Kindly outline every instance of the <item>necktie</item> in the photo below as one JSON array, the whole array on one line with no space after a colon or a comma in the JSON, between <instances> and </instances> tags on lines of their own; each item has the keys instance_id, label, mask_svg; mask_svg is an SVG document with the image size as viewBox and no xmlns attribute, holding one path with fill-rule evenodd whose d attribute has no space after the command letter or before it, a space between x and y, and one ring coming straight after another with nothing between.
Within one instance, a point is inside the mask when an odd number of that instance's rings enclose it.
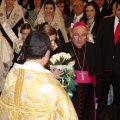
<instances>
[{"instance_id":1,"label":"necktie","mask_svg":"<svg viewBox=\"0 0 120 120\"><path fill-rule=\"evenodd\" d=\"M74 17L73 22L74 23L76 23L77 19L77 17Z\"/></svg>"},{"instance_id":2,"label":"necktie","mask_svg":"<svg viewBox=\"0 0 120 120\"><path fill-rule=\"evenodd\" d=\"M116 28L114 36L114 42L116 46L116 42L117 43L120 36L120 19L119 22Z\"/></svg>"}]
</instances>

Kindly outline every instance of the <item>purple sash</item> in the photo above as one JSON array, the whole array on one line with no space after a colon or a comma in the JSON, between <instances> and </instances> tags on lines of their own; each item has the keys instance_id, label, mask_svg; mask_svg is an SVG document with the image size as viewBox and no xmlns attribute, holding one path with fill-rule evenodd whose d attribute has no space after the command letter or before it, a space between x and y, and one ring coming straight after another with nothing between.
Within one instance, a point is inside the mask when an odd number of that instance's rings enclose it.
<instances>
[{"instance_id":1,"label":"purple sash","mask_svg":"<svg viewBox=\"0 0 120 120\"><path fill-rule=\"evenodd\" d=\"M76 81L78 83L95 83L95 76L89 76L88 71L83 71L75 70L76 76L75 82Z\"/></svg>"}]
</instances>

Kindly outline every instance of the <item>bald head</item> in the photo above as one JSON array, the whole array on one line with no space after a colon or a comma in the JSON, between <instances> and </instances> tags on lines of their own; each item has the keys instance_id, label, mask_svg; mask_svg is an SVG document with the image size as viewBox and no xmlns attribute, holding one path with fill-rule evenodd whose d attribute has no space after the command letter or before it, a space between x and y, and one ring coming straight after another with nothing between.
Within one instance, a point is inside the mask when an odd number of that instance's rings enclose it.
<instances>
[{"instance_id":1,"label":"bald head","mask_svg":"<svg viewBox=\"0 0 120 120\"><path fill-rule=\"evenodd\" d=\"M74 45L78 48L82 47L86 42L88 38L88 31L87 27L83 25L78 25L80 26L73 27L70 34L71 36L71 40Z\"/></svg>"}]
</instances>

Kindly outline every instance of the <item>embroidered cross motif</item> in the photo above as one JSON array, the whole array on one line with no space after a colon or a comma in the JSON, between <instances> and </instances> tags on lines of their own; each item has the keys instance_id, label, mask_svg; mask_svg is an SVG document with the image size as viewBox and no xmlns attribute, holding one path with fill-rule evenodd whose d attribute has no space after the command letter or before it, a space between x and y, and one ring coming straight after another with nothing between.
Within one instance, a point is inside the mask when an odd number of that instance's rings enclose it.
<instances>
[{"instance_id":1,"label":"embroidered cross motif","mask_svg":"<svg viewBox=\"0 0 120 120\"><path fill-rule=\"evenodd\" d=\"M82 80L84 80L84 74L87 74L83 71L80 72Z\"/></svg>"}]
</instances>

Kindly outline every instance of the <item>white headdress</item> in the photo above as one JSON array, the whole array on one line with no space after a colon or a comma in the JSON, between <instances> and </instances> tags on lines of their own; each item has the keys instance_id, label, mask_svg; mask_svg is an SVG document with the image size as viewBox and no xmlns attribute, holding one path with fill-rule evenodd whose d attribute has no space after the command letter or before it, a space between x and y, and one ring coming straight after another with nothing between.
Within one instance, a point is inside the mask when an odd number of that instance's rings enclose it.
<instances>
[{"instance_id":1,"label":"white headdress","mask_svg":"<svg viewBox=\"0 0 120 120\"><path fill-rule=\"evenodd\" d=\"M66 31L64 21L62 14L56 5L55 6L55 11L54 18L55 22L53 23L57 24L55 28L55 26L55 25L52 24L53 22L51 24L54 28L60 29L61 32L64 38L66 44L68 41L67 32ZM44 18L45 14L44 9L44 3L38 15L34 25L35 26L38 24L42 24L40 23L45 22Z\"/></svg>"}]
</instances>

